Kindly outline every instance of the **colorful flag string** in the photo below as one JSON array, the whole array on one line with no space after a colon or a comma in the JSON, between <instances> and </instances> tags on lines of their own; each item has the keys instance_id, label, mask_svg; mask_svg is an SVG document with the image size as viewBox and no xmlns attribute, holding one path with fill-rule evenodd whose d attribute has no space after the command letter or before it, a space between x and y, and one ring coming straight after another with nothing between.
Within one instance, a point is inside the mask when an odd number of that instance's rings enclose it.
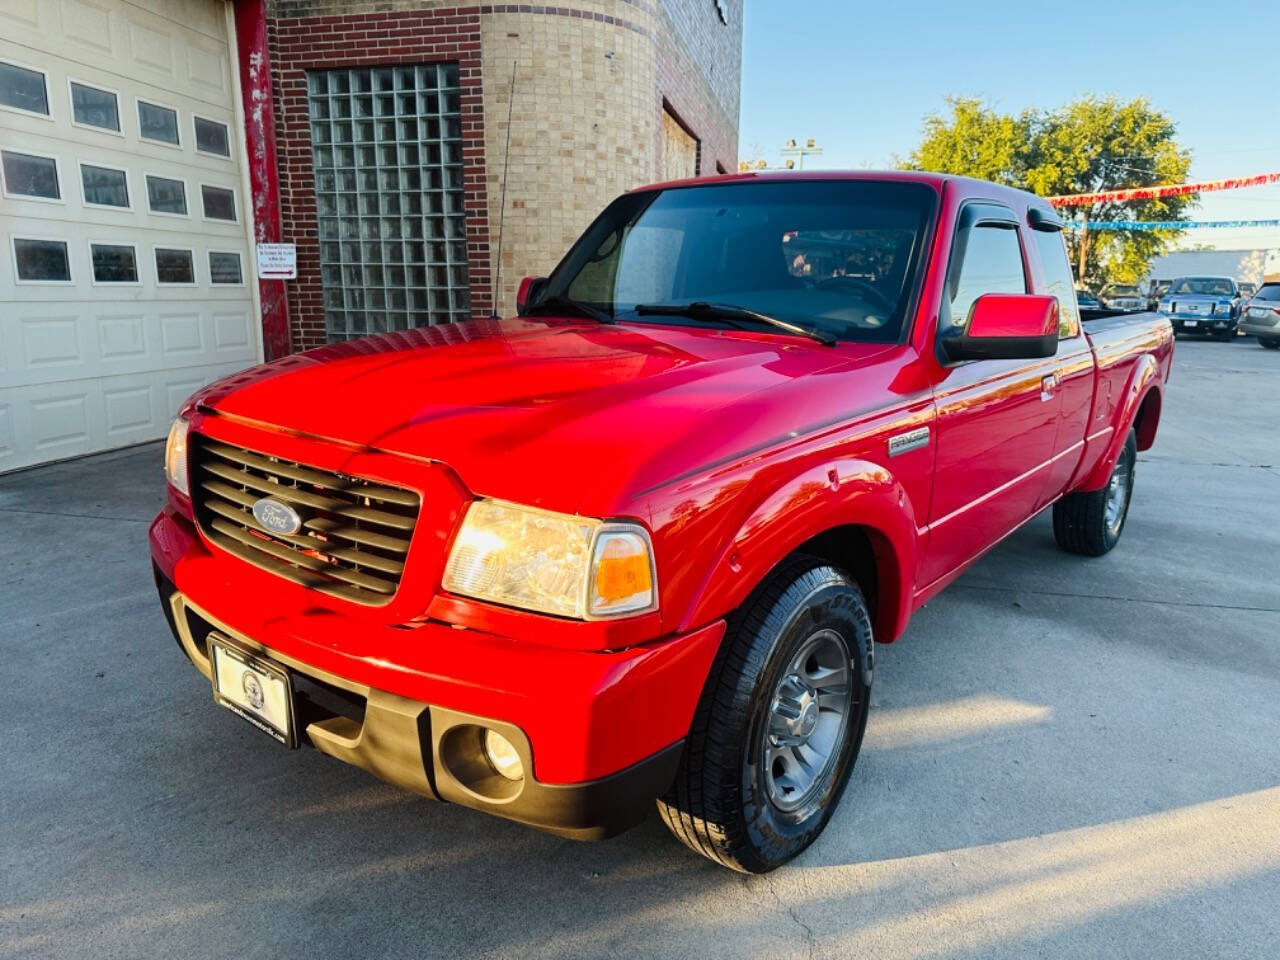
<instances>
[{"instance_id":1,"label":"colorful flag string","mask_svg":"<svg viewBox=\"0 0 1280 960\"><path fill-rule=\"evenodd\" d=\"M1049 203L1061 207L1165 197L1259 186L1280 182L1280 171L1250 176L1192 183L1129 188L1091 193L1048 197Z\"/></svg>"},{"instance_id":2,"label":"colorful flag string","mask_svg":"<svg viewBox=\"0 0 1280 960\"><path fill-rule=\"evenodd\" d=\"M1143 231L1197 229L1249 228L1253 227L1272 228L1280 227L1280 219L1254 219L1248 220L1157 221L1114 220L1110 221L1090 221L1087 225L1090 230L1128 230ZM1085 224L1067 222L1066 229L1078 229Z\"/></svg>"}]
</instances>

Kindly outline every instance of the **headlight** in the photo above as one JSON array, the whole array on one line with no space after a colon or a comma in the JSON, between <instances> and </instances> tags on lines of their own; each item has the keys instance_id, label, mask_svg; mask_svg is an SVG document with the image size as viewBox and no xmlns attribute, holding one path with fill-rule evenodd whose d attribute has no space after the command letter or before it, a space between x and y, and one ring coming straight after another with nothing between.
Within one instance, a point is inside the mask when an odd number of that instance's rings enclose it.
<instances>
[{"instance_id":1,"label":"headlight","mask_svg":"<svg viewBox=\"0 0 1280 960\"><path fill-rule=\"evenodd\" d=\"M169 432L165 450L165 473L168 483L184 495L189 497L187 443L189 425L187 421L178 417L173 423Z\"/></svg>"},{"instance_id":2,"label":"headlight","mask_svg":"<svg viewBox=\"0 0 1280 960\"><path fill-rule=\"evenodd\" d=\"M454 593L559 616L583 619L619 616L654 609L657 602L652 551L647 532L637 524L610 522L530 508L495 500L473 501L450 553L443 579L444 588Z\"/></svg>"}]
</instances>

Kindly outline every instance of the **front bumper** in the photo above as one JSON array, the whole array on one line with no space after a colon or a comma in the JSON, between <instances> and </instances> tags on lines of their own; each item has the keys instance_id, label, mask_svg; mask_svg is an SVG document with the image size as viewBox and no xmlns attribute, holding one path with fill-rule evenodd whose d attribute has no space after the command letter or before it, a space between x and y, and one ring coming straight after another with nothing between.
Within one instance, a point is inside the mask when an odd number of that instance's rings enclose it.
<instances>
[{"instance_id":1,"label":"front bumper","mask_svg":"<svg viewBox=\"0 0 1280 960\"><path fill-rule=\"evenodd\" d=\"M1197 315L1199 316L1167 316L1175 332L1184 333L1219 333L1236 330L1238 319L1226 316Z\"/></svg>"},{"instance_id":2,"label":"front bumper","mask_svg":"<svg viewBox=\"0 0 1280 960\"><path fill-rule=\"evenodd\" d=\"M1268 338L1280 338L1280 317L1274 322L1269 322L1265 320L1259 320L1245 319L1240 322L1238 329L1245 334Z\"/></svg>"},{"instance_id":3,"label":"front bumper","mask_svg":"<svg viewBox=\"0 0 1280 960\"><path fill-rule=\"evenodd\" d=\"M432 622L387 625L317 609L304 588L211 550L183 517L168 507L151 526L151 547L162 607L181 650L208 677L207 635L213 630L287 669L299 704L299 738L325 753L419 794L475 808L575 839L600 839L640 822L673 777L698 698L725 626L722 621L687 635L610 652L560 650ZM517 747L527 776L514 784L495 775L479 756L483 728L495 729Z\"/></svg>"}]
</instances>

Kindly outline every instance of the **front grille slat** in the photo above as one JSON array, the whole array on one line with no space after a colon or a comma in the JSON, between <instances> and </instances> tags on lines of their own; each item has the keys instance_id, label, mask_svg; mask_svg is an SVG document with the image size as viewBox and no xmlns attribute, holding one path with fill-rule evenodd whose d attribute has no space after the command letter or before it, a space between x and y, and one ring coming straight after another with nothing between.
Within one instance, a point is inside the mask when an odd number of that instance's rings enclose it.
<instances>
[{"instance_id":1,"label":"front grille slat","mask_svg":"<svg viewBox=\"0 0 1280 960\"><path fill-rule=\"evenodd\" d=\"M398 589L421 502L416 493L252 451L193 434L191 448L197 523L207 538L233 555L314 590L364 604L378 605L388 602ZM302 528L289 535L267 529L253 516L253 506L265 496L289 504L302 517Z\"/></svg>"},{"instance_id":2,"label":"front grille slat","mask_svg":"<svg viewBox=\"0 0 1280 960\"><path fill-rule=\"evenodd\" d=\"M205 470L233 483L239 483L268 495L353 519L360 520L407 531L413 530L415 517L394 514L386 511L357 505L350 505L337 498L315 494L290 485L276 482L218 462L206 462L202 465Z\"/></svg>"},{"instance_id":3,"label":"front grille slat","mask_svg":"<svg viewBox=\"0 0 1280 960\"><path fill-rule=\"evenodd\" d=\"M232 463L250 467L300 482L340 492L349 492L362 497L370 497L403 506L416 507L419 499L410 492L362 481L350 482L340 480L337 476L313 469L273 460L218 443L206 442L205 448Z\"/></svg>"},{"instance_id":4,"label":"front grille slat","mask_svg":"<svg viewBox=\"0 0 1280 960\"><path fill-rule=\"evenodd\" d=\"M386 551L403 553L407 551L408 542L361 528L345 525L332 521L313 519L304 522L304 527L332 537L337 537L357 543L379 548Z\"/></svg>"}]
</instances>

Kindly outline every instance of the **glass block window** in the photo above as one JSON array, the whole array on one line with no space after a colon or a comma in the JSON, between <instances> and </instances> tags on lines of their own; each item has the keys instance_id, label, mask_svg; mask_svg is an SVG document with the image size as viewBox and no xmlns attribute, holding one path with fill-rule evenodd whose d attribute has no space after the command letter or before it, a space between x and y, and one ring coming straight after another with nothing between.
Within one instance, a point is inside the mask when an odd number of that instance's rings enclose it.
<instances>
[{"instance_id":1,"label":"glass block window","mask_svg":"<svg viewBox=\"0 0 1280 960\"><path fill-rule=\"evenodd\" d=\"M319 242L327 336L332 341L373 333L458 321L471 316L465 232L459 75L456 63L315 71L309 74L308 83Z\"/></svg>"}]
</instances>

